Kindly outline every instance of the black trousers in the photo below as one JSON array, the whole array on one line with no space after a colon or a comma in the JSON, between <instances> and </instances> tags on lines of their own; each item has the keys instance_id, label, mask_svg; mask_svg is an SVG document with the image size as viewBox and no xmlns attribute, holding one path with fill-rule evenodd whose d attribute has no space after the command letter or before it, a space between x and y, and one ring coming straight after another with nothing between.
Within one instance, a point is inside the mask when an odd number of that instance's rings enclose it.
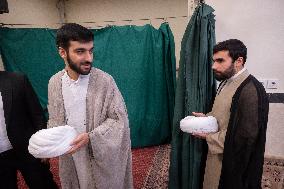
<instances>
[{"instance_id":1,"label":"black trousers","mask_svg":"<svg viewBox=\"0 0 284 189\"><path fill-rule=\"evenodd\" d=\"M26 183L30 189L56 189L58 188L55 182L54 182L52 174L49 169L49 164L42 163L40 160L28 155L28 158L22 158L16 155L13 149L0 153L0 189L17 189L17 170L19 170L23 176Z\"/></svg>"}]
</instances>

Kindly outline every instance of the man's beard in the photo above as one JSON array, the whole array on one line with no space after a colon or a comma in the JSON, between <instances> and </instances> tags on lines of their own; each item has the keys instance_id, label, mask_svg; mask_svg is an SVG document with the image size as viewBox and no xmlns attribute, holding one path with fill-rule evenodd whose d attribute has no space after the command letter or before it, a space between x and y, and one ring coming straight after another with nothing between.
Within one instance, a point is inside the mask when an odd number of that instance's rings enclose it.
<instances>
[{"instance_id":1,"label":"man's beard","mask_svg":"<svg viewBox=\"0 0 284 189\"><path fill-rule=\"evenodd\" d=\"M230 78L234 75L235 75L236 71L234 68L234 64L232 63L230 67L222 73L214 71L216 80L218 81L222 81Z\"/></svg>"},{"instance_id":2,"label":"man's beard","mask_svg":"<svg viewBox=\"0 0 284 189\"><path fill-rule=\"evenodd\" d=\"M68 53L67 56L67 62L70 68L77 73L83 75L88 75L90 73L92 65L92 63L88 61L82 62L79 63L81 64L79 65L78 65L73 62L70 57ZM89 64L91 65L89 70L85 71L80 68L80 65L84 65L88 65Z\"/></svg>"}]
</instances>

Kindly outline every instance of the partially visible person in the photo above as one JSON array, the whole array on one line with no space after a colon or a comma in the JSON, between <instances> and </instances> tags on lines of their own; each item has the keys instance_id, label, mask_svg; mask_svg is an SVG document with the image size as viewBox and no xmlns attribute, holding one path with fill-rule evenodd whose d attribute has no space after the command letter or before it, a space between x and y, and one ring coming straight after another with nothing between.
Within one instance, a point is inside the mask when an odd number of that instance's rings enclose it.
<instances>
[{"instance_id":1,"label":"partially visible person","mask_svg":"<svg viewBox=\"0 0 284 189\"><path fill-rule=\"evenodd\" d=\"M256 78L249 74L248 70L244 67L247 57L247 47L239 40L235 39L231 39L218 43L213 50L213 63L212 68L215 74L216 79L221 82L217 91L217 95L215 99L212 111L207 114L192 112L196 116L213 116L218 120L219 131L215 133L194 133L193 135L200 138L206 139L208 146L208 152L203 185L203 189L260 189L263 166L267 124L268 118L269 104L267 95L263 86Z\"/></svg>"},{"instance_id":2,"label":"partially visible person","mask_svg":"<svg viewBox=\"0 0 284 189\"><path fill-rule=\"evenodd\" d=\"M46 120L42 108L32 87L26 76L20 74L0 71L0 189L17 189L17 169L21 172L26 183L30 189L56 189L57 185L53 180L53 176L49 169L48 161L34 158L28 151L28 146L29 138L38 130L46 128Z\"/></svg>"},{"instance_id":3,"label":"partially visible person","mask_svg":"<svg viewBox=\"0 0 284 189\"><path fill-rule=\"evenodd\" d=\"M50 79L48 87L48 106L49 116L48 127L62 126L66 124L75 128L79 134L72 144L72 149L66 154L59 157L59 172L62 189L69 189L129 189L133 188L132 173L132 164L130 134L127 111L123 98L113 78L108 74L96 68L92 68L93 57L94 39L93 33L83 26L73 23L69 23L64 25L58 29L56 38L59 54L65 62L65 69L57 73Z\"/></svg>"}]
</instances>

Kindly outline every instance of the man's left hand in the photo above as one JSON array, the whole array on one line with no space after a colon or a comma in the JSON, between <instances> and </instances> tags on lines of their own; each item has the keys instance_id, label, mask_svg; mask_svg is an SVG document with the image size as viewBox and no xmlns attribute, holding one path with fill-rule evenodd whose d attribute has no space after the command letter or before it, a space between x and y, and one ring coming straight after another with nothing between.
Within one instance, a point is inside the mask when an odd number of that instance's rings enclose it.
<instances>
[{"instance_id":1,"label":"man's left hand","mask_svg":"<svg viewBox=\"0 0 284 189\"><path fill-rule=\"evenodd\" d=\"M41 159L41 163L45 164L49 164L49 158L41 158L40 161Z\"/></svg>"},{"instance_id":2,"label":"man's left hand","mask_svg":"<svg viewBox=\"0 0 284 189\"><path fill-rule=\"evenodd\" d=\"M206 139L206 138L208 134L209 133L192 133L192 135L198 138L202 139Z\"/></svg>"},{"instance_id":3,"label":"man's left hand","mask_svg":"<svg viewBox=\"0 0 284 189\"><path fill-rule=\"evenodd\" d=\"M89 141L89 134L87 133L81 133L83 134L79 134L74 140L71 144L72 148L65 154L72 154L76 152L77 150L83 146L87 145Z\"/></svg>"}]
</instances>

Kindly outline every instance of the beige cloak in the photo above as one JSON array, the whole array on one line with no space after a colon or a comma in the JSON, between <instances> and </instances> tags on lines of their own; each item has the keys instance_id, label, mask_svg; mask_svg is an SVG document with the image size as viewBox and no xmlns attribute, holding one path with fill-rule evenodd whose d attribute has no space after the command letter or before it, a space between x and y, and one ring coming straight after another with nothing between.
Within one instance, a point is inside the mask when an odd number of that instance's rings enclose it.
<instances>
[{"instance_id":1,"label":"beige cloak","mask_svg":"<svg viewBox=\"0 0 284 189\"><path fill-rule=\"evenodd\" d=\"M220 175L221 175L222 162L223 158L224 143L230 116L230 110L233 96L240 85L249 75L248 71L246 70L235 78L229 81L224 88L215 98L213 107L211 112L206 115L214 116L217 120L219 128L219 132L207 135L206 139L208 146L208 153L207 158L204 178L203 185L203 189L218 189Z\"/></svg>"},{"instance_id":2,"label":"beige cloak","mask_svg":"<svg viewBox=\"0 0 284 189\"><path fill-rule=\"evenodd\" d=\"M80 167L76 167L72 155L64 155L59 157L59 173L61 184L63 189L92 189L96 188L101 189L129 189L133 188L132 171L132 162L131 151L130 132L126 108L123 98L112 77L106 73L96 68L91 69L86 101L86 132L89 132L90 142L86 147L82 147L86 154L79 163L88 169L83 178L78 178L77 171L80 171ZM49 116L48 127L52 127L66 124L64 102L62 92L62 80L63 70L54 75L50 80L48 86L48 106Z\"/></svg>"}]
</instances>

